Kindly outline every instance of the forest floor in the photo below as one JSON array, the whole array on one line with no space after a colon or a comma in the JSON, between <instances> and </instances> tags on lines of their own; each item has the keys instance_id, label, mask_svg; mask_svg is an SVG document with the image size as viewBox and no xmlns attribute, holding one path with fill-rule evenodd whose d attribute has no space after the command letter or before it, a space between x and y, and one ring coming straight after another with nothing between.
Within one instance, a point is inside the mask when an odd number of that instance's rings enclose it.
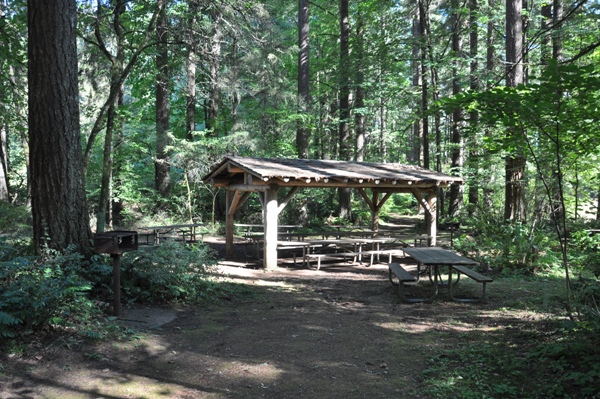
<instances>
[{"instance_id":1,"label":"forest floor","mask_svg":"<svg viewBox=\"0 0 600 399\"><path fill-rule=\"evenodd\" d=\"M24 351L0 359L0 398L190 398L370 398L429 398L423 375L431 358L468 342L502 340L504 334L547 317L542 313L515 308L515 291L496 281L488 287L488 304L467 304L452 302L443 292L434 303L405 304L399 301L398 292L388 281L387 264L376 264L370 267L345 263L324 266L318 271L287 263L274 270L266 271L247 261L242 252L237 260L220 263L218 267L222 281L247 285L248 295L236 295L217 304L167 309L142 308L128 309L120 322L127 328L120 338L92 342L73 336L52 337L52 341L33 338ZM477 284L461 280L461 294L477 296L482 288ZM426 282L413 289L426 291L430 288ZM214 240L210 245L222 250L222 243ZM535 295L539 293L523 291L519 295Z\"/></svg>"}]
</instances>

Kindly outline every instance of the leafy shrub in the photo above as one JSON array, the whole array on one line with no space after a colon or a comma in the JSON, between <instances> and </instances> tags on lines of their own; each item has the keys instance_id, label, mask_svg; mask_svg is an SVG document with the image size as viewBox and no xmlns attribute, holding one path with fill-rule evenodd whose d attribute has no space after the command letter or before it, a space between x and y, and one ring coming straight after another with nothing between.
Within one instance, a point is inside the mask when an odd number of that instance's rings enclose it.
<instances>
[{"instance_id":1,"label":"leafy shrub","mask_svg":"<svg viewBox=\"0 0 600 399\"><path fill-rule=\"evenodd\" d=\"M191 303L205 299L209 299L214 286L208 275L215 262L215 253L206 245L186 246L170 240L153 249L126 253L122 260L122 289L128 301L139 301L151 303Z\"/></svg>"},{"instance_id":2,"label":"leafy shrub","mask_svg":"<svg viewBox=\"0 0 600 399\"><path fill-rule=\"evenodd\" d=\"M560 263L560 259L552 250L551 244L553 239L543 231L538 229L533 230L528 226L518 223L505 223L489 215L483 215L469 221L468 225L472 226L471 232L454 239L454 248L462 253L475 258L484 265L492 266L496 271L520 272L531 273L552 268Z\"/></svg>"},{"instance_id":3,"label":"leafy shrub","mask_svg":"<svg viewBox=\"0 0 600 399\"><path fill-rule=\"evenodd\" d=\"M19 257L6 261L0 262L0 316L0 336L14 336L18 325L24 330L39 330L50 325L67 324L83 317L88 317L94 310L92 304L85 294L92 288L89 283L81 277L81 272L85 263L82 256L68 249L64 254L49 252L41 257Z\"/></svg>"},{"instance_id":4,"label":"leafy shrub","mask_svg":"<svg viewBox=\"0 0 600 399\"><path fill-rule=\"evenodd\" d=\"M600 235L591 235L587 230L583 229L571 234L571 238L570 242L572 247L569 260L579 278L572 283L574 304L579 314L581 320L591 328L600 332Z\"/></svg>"}]
</instances>

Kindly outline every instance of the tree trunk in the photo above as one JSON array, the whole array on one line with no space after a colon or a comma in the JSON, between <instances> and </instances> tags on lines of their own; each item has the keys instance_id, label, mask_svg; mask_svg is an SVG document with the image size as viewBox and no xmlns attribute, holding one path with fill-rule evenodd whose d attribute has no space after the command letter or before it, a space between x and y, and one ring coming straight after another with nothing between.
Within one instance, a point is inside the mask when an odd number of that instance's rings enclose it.
<instances>
[{"instance_id":1,"label":"tree trunk","mask_svg":"<svg viewBox=\"0 0 600 399\"><path fill-rule=\"evenodd\" d=\"M476 93L479 87L478 62L477 58L478 48L478 36L477 23L479 8L478 0L469 0L469 52L471 60L470 63L470 89ZM479 171L480 167L479 162L477 161L481 146L481 143L475 134L475 137L469 146L469 160L473 174L473 181L468 184L468 198L469 206L467 211L471 217L479 202L479 182L481 179ZM477 111L471 111L469 115L469 122L473 131L477 130L478 120L479 116Z\"/></svg>"},{"instance_id":2,"label":"tree trunk","mask_svg":"<svg viewBox=\"0 0 600 399\"><path fill-rule=\"evenodd\" d=\"M0 201L9 201L9 191L8 168L8 147L7 136L8 124L1 120L0 121Z\"/></svg>"},{"instance_id":3,"label":"tree trunk","mask_svg":"<svg viewBox=\"0 0 600 399\"><path fill-rule=\"evenodd\" d=\"M524 78L523 71L523 35L522 12L522 0L507 0L506 5L506 85L509 87L516 87L523 82ZM526 160L524 153L521 149L517 149L515 153L511 154L506 158L505 169L505 203L504 216L506 220L525 221L525 192L524 177ZM509 131L506 134L510 136L519 134L519 132Z\"/></svg>"},{"instance_id":4,"label":"tree trunk","mask_svg":"<svg viewBox=\"0 0 600 399\"><path fill-rule=\"evenodd\" d=\"M428 41L429 41L427 25L428 12L422 0L418 0L419 12L420 39L419 43L421 76L421 104L420 106L422 114L422 144L423 162L422 166L427 169L430 169L429 128L429 118L427 114L428 109L429 87L427 62L428 50Z\"/></svg>"},{"instance_id":5,"label":"tree trunk","mask_svg":"<svg viewBox=\"0 0 600 399\"><path fill-rule=\"evenodd\" d=\"M563 45L562 34L561 30L556 27L560 25L563 18L563 13L564 5L563 0L553 0L553 33L552 37L553 43L553 58L560 62L563 58Z\"/></svg>"},{"instance_id":6,"label":"tree trunk","mask_svg":"<svg viewBox=\"0 0 600 399\"><path fill-rule=\"evenodd\" d=\"M494 75L495 63L496 63L495 50L495 26L492 18L489 18L487 23L486 40L486 77L490 77ZM493 193L489 183L483 187L483 198L486 208L491 209L493 204L492 195ZM488 0L488 7L491 11L495 9L497 0ZM487 138L491 138L491 129L486 128L485 135Z\"/></svg>"},{"instance_id":7,"label":"tree trunk","mask_svg":"<svg viewBox=\"0 0 600 399\"><path fill-rule=\"evenodd\" d=\"M352 145L350 138L350 130L348 124L350 115L349 102L350 92L349 87L350 83L348 78L349 46L349 17L348 0L340 0L340 99L340 113L339 136L339 155L341 160L353 160L351 151ZM339 218L351 218L351 189L343 188L338 189L339 209Z\"/></svg>"},{"instance_id":8,"label":"tree trunk","mask_svg":"<svg viewBox=\"0 0 600 399\"><path fill-rule=\"evenodd\" d=\"M76 30L77 7L75 0L57 0L49 2L29 0L27 5L28 37L29 136L31 161L32 206L34 243L38 253L46 246L62 251L70 245L74 245L76 250L86 255L91 254L90 242L91 236L85 193L82 150L80 141L78 76Z\"/></svg>"},{"instance_id":9,"label":"tree trunk","mask_svg":"<svg viewBox=\"0 0 600 399\"><path fill-rule=\"evenodd\" d=\"M197 44L196 35L194 30L197 23L197 17L199 9L199 3L194 0L189 0L188 5L188 10L187 43L188 47L187 56L186 93L186 138L189 142L194 140L193 134L195 130L196 118L196 80Z\"/></svg>"},{"instance_id":10,"label":"tree trunk","mask_svg":"<svg viewBox=\"0 0 600 399\"><path fill-rule=\"evenodd\" d=\"M412 37L414 42L412 48L412 60L411 64L412 74L412 84L415 91L422 89L422 80L420 64L421 44L421 33L422 27L419 17L414 17L412 24ZM412 129L411 151L410 153L409 160L417 165L421 165L421 155L423 131L423 120L420 116L413 124ZM413 107L415 108L415 114L421 114L422 108L422 100L420 101L415 100ZM420 0L419 2L419 8L421 7Z\"/></svg>"},{"instance_id":11,"label":"tree trunk","mask_svg":"<svg viewBox=\"0 0 600 399\"><path fill-rule=\"evenodd\" d=\"M167 43L168 27L168 22L166 10L162 9L157 22L157 46L156 65L158 71L156 81L156 150L155 173L155 186L157 190L162 197L168 197L170 193L170 160L167 148L169 144L168 129L169 131L169 94L168 81L169 77L168 60L168 47Z\"/></svg>"},{"instance_id":12,"label":"tree trunk","mask_svg":"<svg viewBox=\"0 0 600 399\"><path fill-rule=\"evenodd\" d=\"M364 64L364 19L359 15L357 23L356 34L356 59L355 68L356 72L355 107L354 116L355 124L356 146L356 151L355 160L359 162L364 161L366 149L365 144L366 129L365 125L364 102L365 97L363 64Z\"/></svg>"},{"instance_id":13,"label":"tree trunk","mask_svg":"<svg viewBox=\"0 0 600 399\"><path fill-rule=\"evenodd\" d=\"M452 88L453 96L456 96L462 92L460 79L460 75L462 52L462 39L461 34L464 20L460 14L458 1L453 1L452 6L453 12L452 16L453 22L452 45L453 58L454 58L452 70L453 71ZM455 175L459 175L463 165L462 144L462 132L464 125L464 110L458 109L452 113L452 129L451 142L452 146L451 155L451 173ZM450 188L450 193L448 214L451 218L457 216L462 202L462 186L453 183Z\"/></svg>"},{"instance_id":14,"label":"tree trunk","mask_svg":"<svg viewBox=\"0 0 600 399\"><path fill-rule=\"evenodd\" d=\"M209 98L206 107L206 129L214 137L218 137L220 127L218 123L219 117L219 112L220 92L219 85L221 53L222 30L221 25L222 16L219 10L214 10L212 17L212 27L213 31L210 43L210 50L208 51L209 71Z\"/></svg>"},{"instance_id":15,"label":"tree trunk","mask_svg":"<svg viewBox=\"0 0 600 399\"><path fill-rule=\"evenodd\" d=\"M106 117L107 119L105 139L103 155L103 162L101 184L101 188L98 203L98 210L96 216L96 232L104 232L107 222L110 227L112 223L110 208L112 193L113 159L113 139L115 126L119 124L115 122L119 99L115 98L108 108ZM113 23L112 25L115 30L117 53L115 57L110 57L111 66L110 73L110 85L117 86L124 67L124 40L120 17L126 9L124 0L120 0L116 5L113 14Z\"/></svg>"},{"instance_id":16,"label":"tree trunk","mask_svg":"<svg viewBox=\"0 0 600 399\"><path fill-rule=\"evenodd\" d=\"M310 98L309 83L309 0L298 0L298 43L299 47L298 62L298 112L301 116L297 121L296 144L299 158L308 158L309 136L309 130L304 119L308 116Z\"/></svg>"}]
</instances>

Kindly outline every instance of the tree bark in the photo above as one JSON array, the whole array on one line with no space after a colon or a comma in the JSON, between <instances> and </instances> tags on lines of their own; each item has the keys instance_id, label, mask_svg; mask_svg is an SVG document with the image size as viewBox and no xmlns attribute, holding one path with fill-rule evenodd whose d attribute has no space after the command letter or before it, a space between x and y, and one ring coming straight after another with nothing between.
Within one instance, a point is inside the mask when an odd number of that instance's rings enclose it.
<instances>
[{"instance_id":1,"label":"tree bark","mask_svg":"<svg viewBox=\"0 0 600 399\"><path fill-rule=\"evenodd\" d=\"M298 112L301 116L297 122L296 145L299 158L308 158L309 136L309 130L306 124L305 119L308 114L310 98L309 83L309 15L309 0L298 0L298 43L299 47L298 62Z\"/></svg>"},{"instance_id":2,"label":"tree bark","mask_svg":"<svg viewBox=\"0 0 600 399\"><path fill-rule=\"evenodd\" d=\"M218 123L219 117L219 111L220 93L219 84L221 53L222 28L221 27L222 16L219 10L214 10L211 15L212 19L212 34L210 44L210 50L207 51L209 64L209 96L208 101L205 105L205 115L206 129L213 136L218 136L220 127Z\"/></svg>"},{"instance_id":3,"label":"tree bark","mask_svg":"<svg viewBox=\"0 0 600 399\"><path fill-rule=\"evenodd\" d=\"M115 126L119 124L115 122L118 106L118 98L115 98L108 108L105 139L103 155L103 162L101 184L101 188L98 203L98 210L96 216L96 232L104 232L107 223L110 227L112 223L110 208L112 193L113 161L113 141ZM117 85L120 77L123 72L125 55L123 31L120 20L121 15L126 9L124 0L119 0L115 6L113 13L113 27L115 31L116 41L116 56L110 56L109 61L111 62L110 77L111 86ZM104 47L105 54L109 54L108 49Z\"/></svg>"},{"instance_id":4,"label":"tree bark","mask_svg":"<svg viewBox=\"0 0 600 399\"><path fill-rule=\"evenodd\" d=\"M470 63L470 89L475 92L479 87L478 60L477 61L478 45L478 34L477 23L479 8L478 0L469 0L469 52L471 60ZM469 206L467 211L471 217L479 202L479 192L481 176L479 172L480 166L477 160L480 153L481 143L476 136L471 143L469 153L469 161L473 171L473 181L468 184L468 200ZM472 128L477 128L479 116L476 110L469 113L469 123Z\"/></svg>"},{"instance_id":5,"label":"tree bark","mask_svg":"<svg viewBox=\"0 0 600 399\"><path fill-rule=\"evenodd\" d=\"M453 12L452 16L453 22L452 45L453 58L454 58L452 69L453 74L452 85L452 91L454 97L462 92L460 77L461 62L462 54L462 38L461 34L464 20L460 14L458 1L454 0L452 3L452 8ZM464 110L458 109L452 113L452 127L451 142L452 146L451 155L451 173L455 175L459 175L463 165L462 144L462 131L464 127ZM448 215L453 218L458 214L463 195L462 190L462 186L453 184L450 189L450 195L448 205Z\"/></svg>"},{"instance_id":6,"label":"tree bark","mask_svg":"<svg viewBox=\"0 0 600 399\"><path fill-rule=\"evenodd\" d=\"M340 0L340 97L339 150L340 159L345 160L353 160L351 151L353 147L350 138L350 130L348 124L350 113L350 97L350 83L348 78L349 46L349 17L348 0ZM346 218L351 218L351 193L350 189L338 189L339 209L339 217L343 219Z\"/></svg>"},{"instance_id":7,"label":"tree bark","mask_svg":"<svg viewBox=\"0 0 600 399\"><path fill-rule=\"evenodd\" d=\"M187 45L188 46L187 53L186 96L186 138L189 142L194 140L193 134L195 130L196 118L196 73L197 51L197 42L194 30L197 23L197 16L199 9L199 3L195 0L189 0L188 5Z\"/></svg>"},{"instance_id":8,"label":"tree bark","mask_svg":"<svg viewBox=\"0 0 600 399\"><path fill-rule=\"evenodd\" d=\"M364 60L364 20L360 14L357 21L356 36L356 59L355 68L356 72L355 93L355 104L354 119L355 123L356 151L355 160L359 162L364 162L366 150L365 144L366 136L365 116L364 109L365 105L364 101L365 97L364 78L364 72L363 68Z\"/></svg>"},{"instance_id":9,"label":"tree bark","mask_svg":"<svg viewBox=\"0 0 600 399\"><path fill-rule=\"evenodd\" d=\"M420 106L422 114L422 146L423 162L422 166L427 169L430 169L429 118L427 114L428 109L429 89L428 73L429 69L426 62L428 54L428 46L427 44L429 40L427 26L428 10L424 5L422 0L419 0L419 15L420 37L419 47L420 55L421 81L421 102Z\"/></svg>"},{"instance_id":10,"label":"tree bark","mask_svg":"<svg viewBox=\"0 0 600 399\"><path fill-rule=\"evenodd\" d=\"M507 0L506 5L506 85L509 87L516 87L524 82L523 65L523 35L522 12L522 0ZM504 216L506 220L525 221L524 179L526 158L522 150L517 149L513 154L509 154L505 162L505 203ZM506 134L510 136L520 134L517 132L509 130Z\"/></svg>"},{"instance_id":11,"label":"tree bark","mask_svg":"<svg viewBox=\"0 0 600 399\"><path fill-rule=\"evenodd\" d=\"M75 0L36 1L29 0L27 5L28 39L29 139L30 143L33 227L34 244L38 253L46 246L63 251L68 245L73 245L77 251L86 255L91 255L89 219L86 203L82 151L80 139L78 78L76 28L77 7Z\"/></svg>"},{"instance_id":12,"label":"tree bark","mask_svg":"<svg viewBox=\"0 0 600 399\"><path fill-rule=\"evenodd\" d=\"M155 173L155 185L157 190L162 197L168 197L170 193L170 160L167 148L169 144L168 129L169 131L169 89L168 80L169 76L167 36L168 34L168 22L166 10L162 9L157 22L157 49L156 64L158 72L156 80L156 150Z\"/></svg>"},{"instance_id":13,"label":"tree bark","mask_svg":"<svg viewBox=\"0 0 600 399\"><path fill-rule=\"evenodd\" d=\"M8 168L8 147L7 136L8 124L1 120L0 121L0 201L9 201L9 191Z\"/></svg>"},{"instance_id":14,"label":"tree bark","mask_svg":"<svg viewBox=\"0 0 600 399\"><path fill-rule=\"evenodd\" d=\"M412 60L411 64L412 74L412 84L415 90L422 89L422 79L420 63L421 53L421 45L422 27L419 16L413 17L412 28L412 36L414 43L412 47ZM421 157L423 130L423 118L419 117L413 124L412 129L412 134L410 160L414 163L420 165L421 163ZM422 110L422 97L420 101L415 100L414 106L417 114L420 114ZM422 8L421 1L419 1L419 11Z\"/></svg>"}]
</instances>

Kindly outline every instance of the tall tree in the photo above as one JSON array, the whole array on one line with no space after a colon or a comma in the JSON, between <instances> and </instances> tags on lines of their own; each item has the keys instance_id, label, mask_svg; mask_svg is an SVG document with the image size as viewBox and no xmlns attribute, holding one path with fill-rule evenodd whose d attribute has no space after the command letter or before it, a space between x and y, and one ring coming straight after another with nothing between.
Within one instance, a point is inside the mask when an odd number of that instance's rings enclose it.
<instances>
[{"instance_id":1,"label":"tall tree","mask_svg":"<svg viewBox=\"0 0 600 399\"><path fill-rule=\"evenodd\" d=\"M196 117L196 73L197 53L197 36L195 32L197 21L197 17L199 9L199 4L197 0L188 0L188 7L187 36L187 54L186 103L186 137L189 141L193 141L193 132L195 131Z\"/></svg>"},{"instance_id":2,"label":"tall tree","mask_svg":"<svg viewBox=\"0 0 600 399\"><path fill-rule=\"evenodd\" d=\"M299 158L308 158L309 130L306 123L306 116L309 109L310 96L309 59L309 0L298 0L298 44L299 48L298 59L298 111L301 116L297 121L296 144Z\"/></svg>"},{"instance_id":3,"label":"tall tree","mask_svg":"<svg viewBox=\"0 0 600 399\"><path fill-rule=\"evenodd\" d=\"M103 157L102 178L100 194L98 204L96 231L101 232L105 231L106 222L110 227L112 223L110 208L112 189L113 163L113 138L115 129L117 125L117 111L119 99L123 97L123 85L120 85L118 89L119 95L108 106L105 139ZM98 40L103 52L111 64L110 71L110 80L111 84L118 82L124 68L124 60L125 56L124 39L125 33L120 19L126 8L126 0L117 0L112 11L113 20L111 26L113 27L116 39L116 54L114 55L110 52L102 40ZM96 36L101 39L100 26L100 21L102 17L99 15L97 19L96 30ZM97 14L103 14L103 8L98 4Z\"/></svg>"},{"instance_id":4,"label":"tall tree","mask_svg":"<svg viewBox=\"0 0 600 399\"><path fill-rule=\"evenodd\" d=\"M506 0L506 86L511 87L516 87L524 82L523 59L523 33L522 10L522 0ZM505 197L504 216L506 220L525 221L525 183L524 185L526 159L522 147L516 146L513 152L506 157L505 166ZM517 136L520 133L509 129L507 133L509 137Z\"/></svg>"},{"instance_id":5,"label":"tall tree","mask_svg":"<svg viewBox=\"0 0 600 399\"><path fill-rule=\"evenodd\" d=\"M220 87L219 83L220 79L221 53L221 46L223 38L223 15L220 9L216 5L209 9L209 13L211 20L211 28L212 30L210 40L208 43L209 47L204 54L208 60L208 97L205 103L205 115L206 129L214 135L218 135L220 127L219 122L219 115Z\"/></svg>"},{"instance_id":6,"label":"tall tree","mask_svg":"<svg viewBox=\"0 0 600 399\"><path fill-rule=\"evenodd\" d=\"M158 73L156 79L156 150L155 173L155 187L162 197L168 197L170 193L170 159L168 151L169 141L169 137L168 133L169 127L169 64L168 45L167 41L168 35L168 21L166 9L162 9L158 17L157 24L157 45L156 64Z\"/></svg>"},{"instance_id":7,"label":"tall tree","mask_svg":"<svg viewBox=\"0 0 600 399\"><path fill-rule=\"evenodd\" d=\"M469 0L469 44L470 66L470 89L476 92L479 88L478 61L478 19L479 5L478 0ZM475 137L471 140L469 152L469 158L473 171L474 181L469 184L468 200L469 204L468 213L472 215L479 201L479 183L480 177L478 172L479 166L477 161L480 150L480 143L475 134ZM469 124L471 125L472 131L476 130L478 123L478 112L474 110L469 113Z\"/></svg>"},{"instance_id":8,"label":"tall tree","mask_svg":"<svg viewBox=\"0 0 600 399\"><path fill-rule=\"evenodd\" d=\"M63 251L68 245L74 245L79 252L89 255L91 234L84 187L83 160L80 139L78 78L76 28L77 6L75 0L38 1L29 0L27 6L28 44L29 134L31 157L32 208L34 241L38 252L46 245Z\"/></svg>"},{"instance_id":9,"label":"tall tree","mask_svg":"<svg viewBox=\"0 0 600 399\"><path fill-rule=\"evenodd\" d=\"M452 93L454 97L462 92L461 72L462 44L462 36L464 21L460 7L459 2L455 0L452 3L452 24L453 28L452 35L452 47L453 61L452 71L453 75L452 82ZM451 140L452 147L451 152L451 166L453 174L459 174L462 168L463 156L462 133L464 126L464 109L458 108L452 113ZM448 207L448 214L450 217L457 216L462 199L462 186L455 184L451 186Z\"/></svg>"},{"instance_id":10,"label":"tall tree","mask_svg":"<svg viewBox=\"0 0 600 399\"><path fill-rule=\"evenodd\" d=\"M349 7L348 0L340 0L340 58L339 62L340 82L339 95L340 111L339 134L339 155L342 160L353 160L352 151L353 146L350 137L349 119L350 117L350 95L349 68L348 64L349 60L349 37L350 33L349 14ZM339 209L339 214L340 218L351 218L351 189L343 188L338 189Z\"/></svg>"},{"instance_id":11,"label":"tall tree","mask_svg":"<svg viewBox=\"0 0 600 399\"><path fill-rule=\"evenodd\" d=\"M356 26L356 53L354 66L355 72L355 85L354 116L356 144L355 160L359 162L364 161L366 150L365 144L366 128L365 103L365 75L364 71L365 53L365 24L363 12L359 11Z\"/></svg>"}]
</instances>

